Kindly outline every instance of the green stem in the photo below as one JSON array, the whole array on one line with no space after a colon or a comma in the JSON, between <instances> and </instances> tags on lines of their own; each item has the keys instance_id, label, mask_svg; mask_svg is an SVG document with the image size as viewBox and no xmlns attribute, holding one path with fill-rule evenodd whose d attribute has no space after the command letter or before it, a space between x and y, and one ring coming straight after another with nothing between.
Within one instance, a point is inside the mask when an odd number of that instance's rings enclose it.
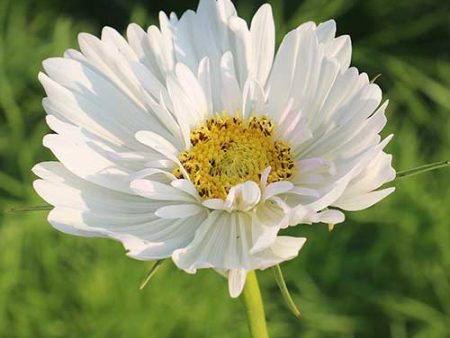
<instances>
[{"instance_id":1,"label":"green stem","mask_svg":"<svg viewBox=\"0 0 450 338\"><path fill-rule=\"evenodd\" d=\"M397 172L396 179L397 179L408 176L414 175L433 170L450 166L450 160L445 160L447 161L442 161L424 165L414 168Z\"/></svg>"},{"instance_id":2,"label":"green stem","mask_svg":"<svg viewBox=\"0 0 450 338\"><path fill-rule=\"evenodd\" d=\"M301 319L301 313L300 311L294 302L291 296L284 279L282 271L280 265L277 265L271 268L274 274L275 279L278 285L283 298L289 308L297 319Z\"/></svg>"},{"instance_id":3,"label":"green stem","mask_svg":"<svg viewBox=\"0 0 450 338\"><path fill-rule=\"evenodd\" d=\"M159 268L164 261L164 259L160 259L162 260L158 260L154 263L141 284L139 288L141 291L145 287L150 280L156 273Z\"/></svg>"},{"instance_id":4,"label":"green stem","mask_svg":"<svg viewBox=\"0 0 450 338\"><path fill-rule=\"evenodd\" d=\"M262 298L255 271L250 271L247 276L246 283L243 292L243 299L245 304L247 315L249 328L252 338L269 338L268 334Z\"/></svg>"},{"instance_id":5,"label":"green stem","mask_svg":"<svg viewBox=\"0 0 450 338\"><path fill-rule=\"evenodd\" d=\"M49 211L54 207L52 206L31 206L29 207L17 207L19 208L14 207L7 210L10 213L29 212L30 211Z\"/></svg>"}]
</instances>

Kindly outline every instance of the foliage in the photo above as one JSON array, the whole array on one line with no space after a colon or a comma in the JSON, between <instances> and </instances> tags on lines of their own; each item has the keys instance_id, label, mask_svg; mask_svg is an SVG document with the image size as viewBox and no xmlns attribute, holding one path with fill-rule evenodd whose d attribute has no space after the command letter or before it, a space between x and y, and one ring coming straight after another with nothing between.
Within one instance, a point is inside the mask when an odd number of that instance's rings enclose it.
<instances>
[{"instance_id":1,"label":"foliage","mask_svg":"<svg viewBox=\"0 0 450 338\"><path fill-rule=\"evenodd\" d=\"M76 47L76 32L86 31L98 34L102 25L110 25L122 30L130 19L144 25L155 22L158 9L182 11L195 6L195 1L174 0L165 2L113 1L0 0L0 337L22 338L85 337L245 337L247 333L245 313L241 302L229 298L224 279L211 271L203 271L191 277L168 264L162 265L157 274L143 291L137 289L150 264L127 259L120 245L98 239L82 239L57 233L46 223L46 211L7 213L8 208L43 204L31 188L33 177L30 170L34 163L51 158L51 154L41 146L42 136L48 132L40 102L44 94L37 80L40 62L47 57L61 54L65 48ZM348 221L330 233L324 225L297 227L289 232L307 236L309 240L298 258L283 265L288 285L304 316L300 323L286 309L270 271L260 272L272 338L303 337L376 337L450 337L450 232L449 221L450 189L449 170L445 170L398 180L396 193L378 205L366 211L350 214ZM273 1L279 41L284 33L307 20L322 21L332 17L337 20L339 32L352 35L354 50L353 63L373 77L382 72L378 81L390 102L387 133L396 133L388 149L394 156L394 167L402 169L449 158L450 132L450 63L448 57L448 12L443 1L409 0L367 0L306 0L301 2L293 1ZM240 11L247 19L261 1L238 1Z\"/></svg>"}]
</instances>

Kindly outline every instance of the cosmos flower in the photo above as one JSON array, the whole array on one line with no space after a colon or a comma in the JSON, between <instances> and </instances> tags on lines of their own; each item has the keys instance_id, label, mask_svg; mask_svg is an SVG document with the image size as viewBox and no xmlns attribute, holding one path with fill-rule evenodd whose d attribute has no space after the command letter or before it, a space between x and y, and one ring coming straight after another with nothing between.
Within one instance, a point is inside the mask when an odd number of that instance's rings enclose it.
<instances>
[{"instance_id":1,"label":"cosmos flower","mask_svg":"<svg viewBox=\"0 0 450 338\"><path fill-rule=\"evenodd\" d=\"M171 257L176 266L190 273L203 268L212 268L228 277L230 294L234 298L241 293L248 271L269 267L297 256L306 239L279 235L280 230L299 224L323 223L336 224L344 221L343 211L361 210L378 202L392 192L394 188L375 190L395 177L390 155L382 151L392 136L382 140L379 135L386 122L385 113L387 102L381 104L381 89L351 65L351 42L348 36L336 36L336 26L333 20L317 25L308 21L287 34L275 55L275 31L271 7L266 4L259 9L248 26L228 0L201 0L197 11L187 11L179 18L173 13L168 17L161 12L159 27L150 26L146 32L134 23L129 26L125 38L109 27L104 28L100 39L85 33L79 35L80 51L67 50L62 58L51 58L44 61L45 74L40 72L39 78L47 94L43 101L49 127L55 132L44 137L43 144L51 150L58 161L40 163L32 170L41 178L34 182L35 189L53 208L48 217L49 222L58 230L78 236L111 238L122 242L129 256L141 260L151 260Z\"/></svg>"}]
</instances>

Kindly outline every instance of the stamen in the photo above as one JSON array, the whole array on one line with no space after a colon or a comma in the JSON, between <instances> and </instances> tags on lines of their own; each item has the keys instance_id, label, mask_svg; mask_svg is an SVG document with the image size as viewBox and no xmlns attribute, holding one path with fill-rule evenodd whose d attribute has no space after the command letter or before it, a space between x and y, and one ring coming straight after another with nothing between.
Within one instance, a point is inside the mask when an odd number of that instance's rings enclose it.
<instances>
[{"instance_id":1,"label":"stamen","mask_svg":"<svg viewBox=\"0 0 450 338\"><path fill-rule=\"evenodd\" d=\"M290 147L285 143L273 139L274 129L273 122L265 116L259 117L252 116L247 120L237 117L230 117L223 113L207 120L197 128L192 131L190 136L192 148L179 154L179 159L199 193L202 199L217 198L225 199L231 187L249 180L259 182L264 169L271 165L271 171L268 178L269 183L286 180L291 177L295 169ZM173 172L179 179L183 176L178 167Z\"/></svg>"}]
</instances>

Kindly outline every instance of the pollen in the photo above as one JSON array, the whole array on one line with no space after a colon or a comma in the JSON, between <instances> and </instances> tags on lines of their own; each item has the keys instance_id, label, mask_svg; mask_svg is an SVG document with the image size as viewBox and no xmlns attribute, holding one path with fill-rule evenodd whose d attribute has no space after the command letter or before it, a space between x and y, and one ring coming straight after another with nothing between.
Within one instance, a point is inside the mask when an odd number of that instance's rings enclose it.
<instances>
[{"instance_id":1,"label":"pollen","mask_svg":"<svg viewBox=\"0 0 450 338\"><path fill-rule=\"evenodd\" d=\"M270 165L271 169L268 178L268 183L287 180L294 174L294 162L289 145L274 138L274 125L271 119L264 116L258 117L252 116L246 120L239 117L230 117L223 113L205 121L190 133L191 148L179 154L179 159L203 200L213 198L225 199L231 187L249 180L259 183L263 171ZM183 178L181 170L177 167L173 172L176 177Z\"/></svg>"}]
</instances>

